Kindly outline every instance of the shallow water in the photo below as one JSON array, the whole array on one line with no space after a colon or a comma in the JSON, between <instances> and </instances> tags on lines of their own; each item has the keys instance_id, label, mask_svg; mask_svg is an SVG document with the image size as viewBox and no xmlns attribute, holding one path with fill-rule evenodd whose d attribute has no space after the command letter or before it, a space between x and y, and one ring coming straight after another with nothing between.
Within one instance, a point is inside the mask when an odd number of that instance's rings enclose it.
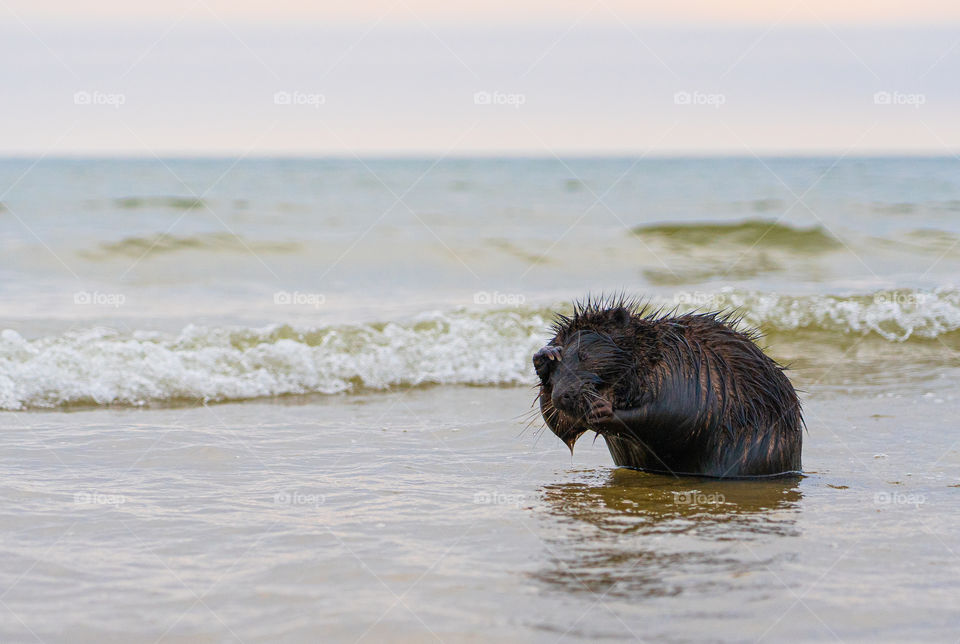
<instances>
[{"instance_id":1,"label":"shallow water","mask_svg":"<svg viewBox=\"0 0 960 644\"><path fill-rule=\"evenodd\" d=\"M811 391L808 403L807 477L757 482L677 479L612 468L602 440L580 442L573 459L555 438L520 434L524 421L505 415L530 403L524 389L447 387L396 393L157 410L5 413L0 456L4 537L0 554L0 582L5 589L0 623L5 639L91 641L380 641L433 640L595 641L601 639L769 641L945 641L957 636L960 571L956 495L960 487L960 454L941 420L959 410L950 388L882 399ZM908 434L897 418L912 418Z\"/></svg>"},{"instance_id":2,"label":"shallow water","mask_svg":"<svg viewBox=\"0 0 960 644\"><path fill-rule=\"evenodd\" d=\"M585 641L635 639L668 641L954 641L958 638L960 463L960 397L959 176L955 159L449 160L249 160L192 160L1 160L0 282L0 640L7 641ZM802 392L807 426L803 477L768 481L676 479L613 468L602 439L582 438L574 455L532 420L532 353L548 339L551 316L585 294L620 290L641 296L654 308L734 310L765 333L764 343Z\"/></svg>"}]
</instances>

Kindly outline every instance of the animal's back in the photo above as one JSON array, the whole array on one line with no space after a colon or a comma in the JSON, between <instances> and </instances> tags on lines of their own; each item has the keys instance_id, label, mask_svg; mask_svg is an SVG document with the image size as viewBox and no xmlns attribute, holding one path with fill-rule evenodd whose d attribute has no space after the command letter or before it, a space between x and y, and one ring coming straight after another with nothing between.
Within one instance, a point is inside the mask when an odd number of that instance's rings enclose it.
<instances>
[{"instance_id":1,"label":"animal's back","mask_svg":"<svg viewBox=\"0 0 960 644\"><path fill-rule=\"evenodd\" d=\"M644 446L627 433L622 436L607 436L610 453L618 465L682 473L698 473L710 476L757 476L801 470L802 426L800 401L782 369L757 346L755 334L741 332L733 328L729 319L710 314L689 314L658 322L659 361L644 379L648 384L646 402L665 413L652 415L650 422L662 425L643 433L665 437L662 441Z\"/></svg>"}]
</instances>

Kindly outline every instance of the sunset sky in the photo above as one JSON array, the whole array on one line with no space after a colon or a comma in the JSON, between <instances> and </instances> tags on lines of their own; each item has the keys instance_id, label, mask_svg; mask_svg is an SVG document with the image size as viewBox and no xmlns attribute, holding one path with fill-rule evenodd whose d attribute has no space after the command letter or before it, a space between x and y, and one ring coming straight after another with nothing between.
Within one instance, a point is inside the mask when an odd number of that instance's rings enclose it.
<instances>
[{"instance_id":1,"label":"sunset sky","mask_svg":"<svg viewBox=\"0 0 960 644\"><path fill-rule=\"evenodd\" d=\"M0 155L299 155L682 154L889 153L952 154L960 150L960 86L960 4L941 2L707 2L663 3L602 0L596 3L498 0L468 5L415 0L315 4L290 0L238 3L216 0L181 0L140 5L109 0L82 3L0 0L0 63L5 117L0 122Z\"/></svg>"}]
</instances>

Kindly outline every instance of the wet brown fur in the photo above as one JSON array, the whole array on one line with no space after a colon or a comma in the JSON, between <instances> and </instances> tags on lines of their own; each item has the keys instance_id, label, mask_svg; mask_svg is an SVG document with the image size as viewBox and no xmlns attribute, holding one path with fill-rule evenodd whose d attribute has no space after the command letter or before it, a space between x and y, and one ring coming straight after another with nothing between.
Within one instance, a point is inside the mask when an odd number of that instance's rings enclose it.
<instances>
[{"instance_id":1,"label":"wet brown fur","mask_svg":"<svg viewBox=\"0 0 960 644\"><path fill-rule=\"evenodd\" d=\"M648 309L636 301L622 297L595 299L576 304L572 316L557 315L551 347L568 347L555 365L539 363L540 387L538 398L543 417L552 431L571 446L578 436L591 429L603 435L616 465L663 472L728 477L775 475L801 470L802 426L801 404L783 369L757 346L758 332L738 330L739 317L715 312L676 315ZM605 398L616 413L632 409L631 421L590 425L584 410ZM567 395L560 407L555 393ZM591 360L590 352L602 354L600 360ZM553 391L556 384L566 391Z\"/></svg>"}]
</instances>

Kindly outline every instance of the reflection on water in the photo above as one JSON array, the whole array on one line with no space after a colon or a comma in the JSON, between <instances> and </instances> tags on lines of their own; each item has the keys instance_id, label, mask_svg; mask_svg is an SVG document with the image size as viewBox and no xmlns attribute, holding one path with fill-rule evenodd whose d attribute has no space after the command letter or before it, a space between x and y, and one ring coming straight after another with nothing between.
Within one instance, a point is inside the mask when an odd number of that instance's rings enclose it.
<instances>
[{"instance_id":1,"label":"reflection on water","mask_svg":"<svg viewBox=\"0 0 960 644\"><path fill-rule=\"evenodd\" d=\"M782 540L800 536L795 522L802 496L798 477L763 480L737 481L664 476L624 469L591 473L585 481L546 485L540 491L551 529L544 541L548 551L547 566L532 577L559 591L625 597L677 595L689 592L719 592L753 572L764 571L791 553ZM771 539L781 543L775 548L764 547Z\"/></svg>"}]
</instances>

